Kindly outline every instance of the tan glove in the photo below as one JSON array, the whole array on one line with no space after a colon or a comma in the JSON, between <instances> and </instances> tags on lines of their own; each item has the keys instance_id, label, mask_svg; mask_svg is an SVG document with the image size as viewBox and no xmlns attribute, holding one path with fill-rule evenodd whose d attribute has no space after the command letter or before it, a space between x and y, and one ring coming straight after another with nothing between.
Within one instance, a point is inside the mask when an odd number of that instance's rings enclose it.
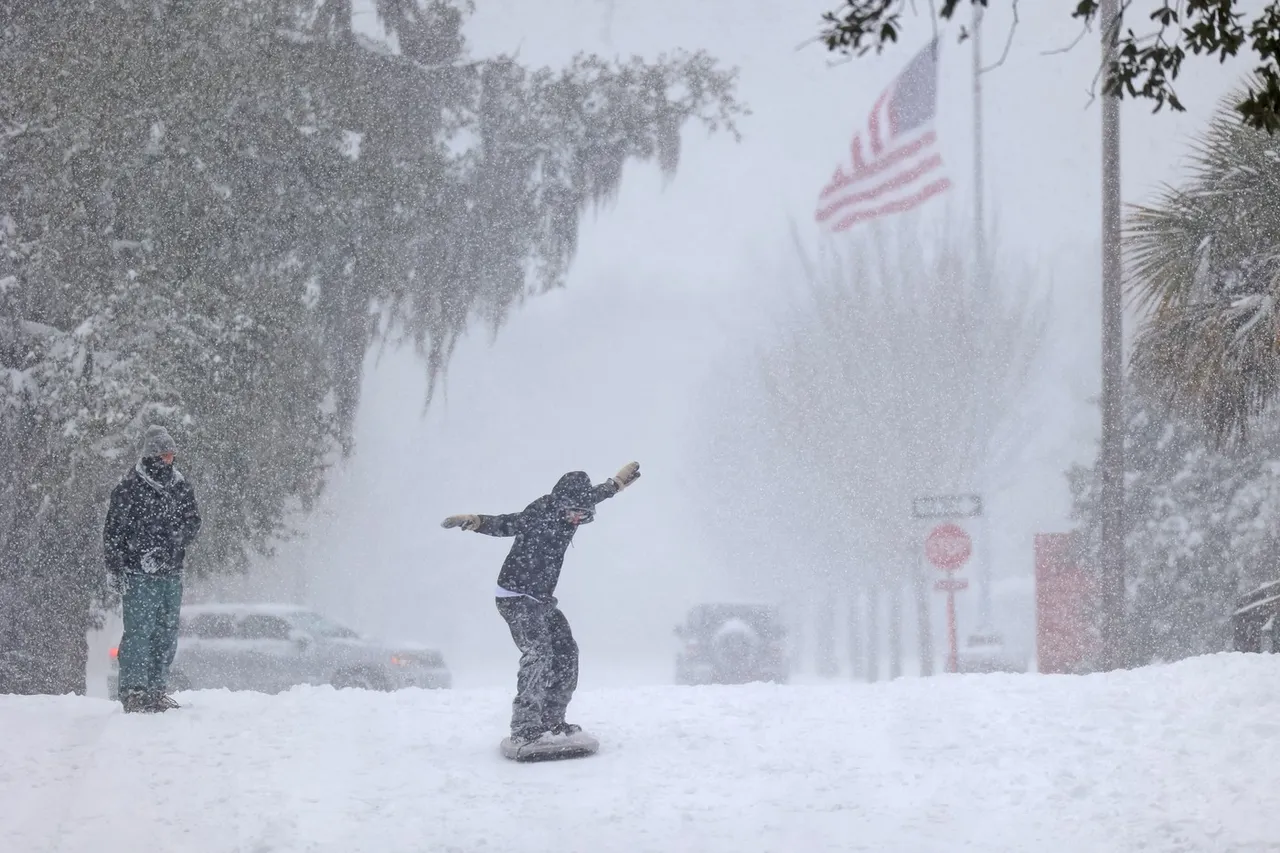
<instances>
[{"instance_id":1,"label":"tan glove","mask_svg":"<svg viewBox=\"0 0 1280 853\"><path fill-rule=\"evenodd\" d=\"M441 524L443 528L448 529L459 527L467 531L474 531L480 526L480 519L478 515L470 514L461 514L447 517Z\"/></svg>"},{"instance_id":2,"label":"tan glove","mask_svg":"<svg viewBox=\"0 0 1280 853\"><path fill-rule=\"evenodd\" d=\"M638 462L631 462L619 469L618 473L611 478L620 492L640 477L639 466Z\"/></svg>"}]
</instances>

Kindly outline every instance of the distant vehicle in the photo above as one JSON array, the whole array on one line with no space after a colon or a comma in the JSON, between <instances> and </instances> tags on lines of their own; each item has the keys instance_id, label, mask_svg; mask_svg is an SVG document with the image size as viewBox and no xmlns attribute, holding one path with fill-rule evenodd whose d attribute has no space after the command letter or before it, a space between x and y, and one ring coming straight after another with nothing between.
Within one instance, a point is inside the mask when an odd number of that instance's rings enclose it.
<instances>
[{"instance_id":1,"label":"distant vehicle","mask_svg":"<svg viewBox=\"0 0 1280 853\"><path fill-rule=\"evenodd\" d=\"M973 634L967 638L967 646L958 649L957 659L958 673L1022 673L1027 671L1027 664L1012 654L1006 647L1002 637L999 633Z\"/></svg>"},{"instance_id":2,"label":"distant vehicle","mask_svg":"<svg viewBox=\"0 0 1280 853\"><path fill-rule=\"evenodd\" d=\"M1280 653L1280 579L1265 584L1237 599L1235 609L1231 617L1232 645L1234 651L1257 653Z\"/></svg>"},{"instance_id":3,"label":"distant vehicle","mask_svg":"<svg viewBox=\"0 0 1280 853\"><path fill-rule=\"evenodd\" d=\"M758 681L784 683L789 679L789 666L785 646L785 630L776 607L758 604L704 603L691 608L684 623L675 629L676 635L685 641L685 647L678 655L676 665L676 683L684 685L715 684L739 684Z\"/></svg>"},{"instance_id":4,"label":"distant vehicle","mask_svg":"<svg viewBox=\"0 0 1280 853\"><path fill-rule=\"evenodd\" d=\"M451 675L439 650L411 644L390 645L366 637L305 607L274 604L207 604L182 607L177 654L170 672L169 687L172 691L195 689L226 689L274 693L304 684L387 691L411 687L430 688L451 688ZM108 679L108 694L115 699L118 689L118 650L114 647Z\"/></svg>"}]
</instances>

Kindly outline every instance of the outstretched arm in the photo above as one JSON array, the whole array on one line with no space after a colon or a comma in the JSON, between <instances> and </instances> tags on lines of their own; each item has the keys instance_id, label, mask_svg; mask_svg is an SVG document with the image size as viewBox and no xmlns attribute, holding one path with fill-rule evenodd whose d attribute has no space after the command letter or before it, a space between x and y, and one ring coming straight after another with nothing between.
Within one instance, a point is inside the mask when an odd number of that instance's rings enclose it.
<instances>
[{"instance_id":1,"label":"outstretched arm","mask_svg":"<svg viewBox=\"0 0 1280 853\"><path fill-rule=\"evenodd\" d=\"M631 462L621 468L617 474L592 489L592 497L593 503L598 503L614 496L641 477L638 462Z\"/></svg>"},{"instance_id":2,"label":"outstretched arm","mask_svg":"<svg viewBox=\"0 0 1280 853\"><path fill-rule=\"evenodd\" d=\"M517 533L523 513L512 514L494 515L466 514L450 516L442 522L442 527L448 529L456 527L460 527L464 530L497 537L514 537Z\"/></svg>"},{"instance_id":3,"label":"outstretched arm","mask_svg":"<svg viewBox=\"0 0 1280 853\"><path fill-rule=\"evenodd\" d=\"M518 532L523 516L523 512L499 515L480 515L478 525L474 528L475 532L494 537L514 537Z\"/></svg>"},{"instance_id":4,"label":"outstretched arm","mask_svg":"<svg viewBox=\"0 0 1280 853\"><path fill-rule=\"evenodd\" d=\"M611 478L598 485L594 486L591 492L591 501L593 505L608 499L616 495L620 490L615 481Z\"/></svg>"}]
</instances>

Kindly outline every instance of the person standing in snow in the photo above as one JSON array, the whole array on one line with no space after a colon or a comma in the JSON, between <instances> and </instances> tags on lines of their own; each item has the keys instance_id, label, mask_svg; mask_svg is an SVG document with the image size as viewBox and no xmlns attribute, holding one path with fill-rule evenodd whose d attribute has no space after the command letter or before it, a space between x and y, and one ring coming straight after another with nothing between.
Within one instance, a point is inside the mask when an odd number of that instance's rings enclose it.
<instances>
[{"instance_id":1,"label":"person standing in snow","mask_svg":"<svg viewBox=\"0 0 1280 853\"><path fill-rule=\"evenodd\" d=\"M166 692L169 668L176 652L183 583L182 573L186 550L195 540L202 525L192 486L174 466L176 443L162 426L150 426L141 439L138 461L112 491L104 529L104 552L107 574L122 596L123 634L119 647L119 697L126 713L165 711L179 706Z\"/></svg>"},{"instance_id":2,"label":"person standing in snow","mask_svg":"<svg viewBox=\"0 0 1280 853\"><path fill-rule=\"evenodd\" d=\"M592 522L596 505L620 492L640 477L638 462L630 462L602 484L594 486L588 474L577 470L563 475L548 494L538 498L520 512L503 515L453 515L442 521L443 528L457 528L497 537L515 537L497 580L496 607L509 626L513 641L521 654L511 724L511 739L517 744L528 744L546 735L569 735L581 731L580 727L566 722L565 715L578 681L578 646L554 595L567 549L580 525Z\"/></svg>"}]
</instances>

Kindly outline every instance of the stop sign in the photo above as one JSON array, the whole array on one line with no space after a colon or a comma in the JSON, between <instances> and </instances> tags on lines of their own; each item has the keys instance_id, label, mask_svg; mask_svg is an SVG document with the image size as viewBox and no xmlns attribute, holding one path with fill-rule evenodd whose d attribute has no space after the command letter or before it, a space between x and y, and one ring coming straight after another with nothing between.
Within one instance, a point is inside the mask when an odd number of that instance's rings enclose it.
<instances>
[{"instance_id":1,"label":"stop sign","mask_svg":"<svg viewBox=\"0 0 1280 853\"><path fill-rule=\"evenodd\" d=\"M970 538L964 529L954 523L945 523L934 527L927 536L925 543L925 553L930 562L938 568L947 572L955 571L967 561L971 554L972 547Z\"/></svg>"}]
</instances>

